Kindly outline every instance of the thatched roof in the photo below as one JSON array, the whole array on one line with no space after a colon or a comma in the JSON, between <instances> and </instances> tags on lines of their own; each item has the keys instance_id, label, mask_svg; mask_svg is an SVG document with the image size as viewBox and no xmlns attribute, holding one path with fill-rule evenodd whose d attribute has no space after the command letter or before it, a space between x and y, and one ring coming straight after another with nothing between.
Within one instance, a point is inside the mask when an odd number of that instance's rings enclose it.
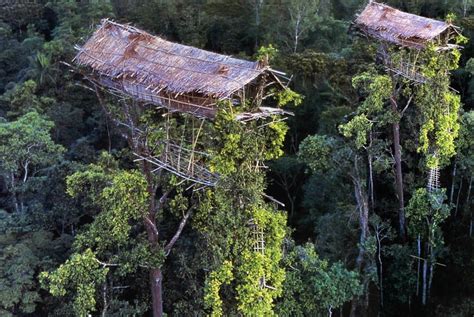
<instances>
[{"instance_id":1,"label":"thatched roof","mask_svg":"<svg viewBox=\"0 0 474 317\"><path fill-rule=\"evenodd\" d=\"M445 22L419 16L401 11L387 5L375 2L368 4L355 21L355 27L362 32L379 40L390 42L398 45L420 49L425 47L429 43L438 39L442 41L439 45L446 45L450 38L450 34L458 32L457 27ZM447 37L441 38L445 33Z\"/></svg>"},{"instance_id":2,"label":"thatched roof","mask_svg":"<svg viewBox=\"0 0 474 317\"><path fill-rule=\"evenodd\" d=\"M79 66L90 67L95 74L123 84L128 86L132 85L144 89L149 93L158 94L163 91L169 94L197 94L217 99L227 98L269 69L259 63L239 59L168 41L131 26L123 25L104 19L101 24L95 32L80 49L73 61Z\"/></svg>"}]
</instances>

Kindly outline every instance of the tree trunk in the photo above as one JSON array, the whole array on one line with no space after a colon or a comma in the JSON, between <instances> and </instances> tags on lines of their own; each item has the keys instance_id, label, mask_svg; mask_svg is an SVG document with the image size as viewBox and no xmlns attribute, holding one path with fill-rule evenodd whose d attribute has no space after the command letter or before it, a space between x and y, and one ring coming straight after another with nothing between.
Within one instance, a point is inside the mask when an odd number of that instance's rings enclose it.
<instances>
[{"instance_id":1,"label":"tree trunk","mask_svg":"<svg viewBox=\"0 0 474 317\"><path fill-rule=\"evenodd\" d=\"M367 153L368 165L368 187L369 191L370 205L371 210L373 211L375 207L374 191L373 170L373 156L368 149ZM373 143L373 139L372 130L370 130L369 135L369 149L372 148Z\"/></svg>"},{"instance_id":2,"label":"tree trunk","mask_svg":"<svg viewBox=\"0 0 474 317\"><path fill-rule=\"evenodd\" d=\"M297 51L299 38L300 32L300 25L302 17L301 18L301 13L299 10L297 13L297 17L295 26L294 39L294 46L293 53L296 53ZM300 10L300 8L297 9Z\"/></svg>"},{"instance_id":3,"label":"tree trunk","mask_svg":"<svg viewBox=\"0 0 474 317\"><path fill-rule=\"evenodd\" d=\"M401 153L400 136L400 127L399 122L392 123L393 141L393 147L395 163L395 174L396 190L399 203L398 217L399 219L399 234L402 239L406 239L406 232L405 228L406 226L404 206L404 190L403 186L402 161ZM398 113L398 109L397 104L393 96L391 99L392 110L396 113Z\"/></svg>"},{"instance_id":4,"label":"tree trunk","mask_svg":"<svg viewBox=\"0 0 474 317\"><path fill-rule=\"evenodd\" d=\"M366 241L368 234L368 213L369 215L368 206L368 202L366 194L363 190L361 185L360 180L354 182L355 188L355 192L359 213L360 236L359 239L359 253L356 262L357 267L361 272L363 264L365 255L365 249L364 245Z\"/></svg>"},{"instance_id":5,"label":"tree trunk","mask_svg":"<svg viewBox=\"0 0 474 317\"><path fill-rule=\"evenodd\" d=\"M454 195L455 181L457 166L456 162L455 160L452 174L452 180L450 194L449 204L451 205L452 204Z\"/></svg>"},{"instance_id":6,"label":"tree trunk","mask_svg":"<svg viewBox=\"0 0 474 317\"><path fill-rule=\"evenodd\" d=\"M470 179L469 184L468 191L466 199L466 207L464 208L468 208L465 210L470 210L470 216L469 233L469 237L472 237L473 223L472 214L472 210L470 207L470 198L472 187L473 180L473 176L471 176Z\"/></svg>"},{"instance_id":7,"label":"tree trunk","mask_svg":"<svg viewBox=\"0 0 474 317\"><path fill-rule=\"evenodd\" d=\"M369 154L368 156L368 160L369 178L368 183L369 187L370 203L371 208L373 211L375 207L374 190L373 171L373 159L371 154Z\"/></svg>"},{"instance_id":8,"label":"tree trunk","mask_svg":"<svg viewBox=\"0 0 474 317\"><path fill-rule=\"evenodd\" d=\"M426 305L427 295L427 280L428 262L429 250L429 246L427 243L425 247L426 253L423 261L422 280L422 304L423 306Z\"/></svg>"},{"instance_id":9,"label":"tree trunk","mask_svg":"<svg viewBox=\"0 0 474 317\"><path fill-rule=\"evenodd\" d=\"M148 161L143 161L142 168L143 175L144 175L147 182L147 190L150 196L149 201L148 214L144 220L148 240L152 250L156 250L158 253L159 243L159 234L155 223L156 205L155 203L156 191L150 165ZM163 317L162 275L161 268L150 268L150 289L152 297L152 307L153 317Z\"/></svg>"},{"instance_id":10,"label":"tree trunk","mask_svg":"<svg viewBox=\"0 0 474 317\"><path fill-rule=\"evenodd\" d=\"M264 0L256 0L255 3L255 22L256 28L255 45L255 49L258 50L259 46L260 29L261 19L261 12L263 5Z\"/></svg>"},{"instance_id":11,"label":"tree trunk","mask_svg":"<svg viewBox=\"0 0 474 317\"><path fill-rule=\"evenodd\" d=\"M108 293L107 281L106 280L103 284L102 289L103 304L103 308L101 314L102 317L106 317L107 316L107 312L109 305L107 297L108 296L107 292Z\"/></svg>"},{"instance_id":12,"label":"tree trunk","mask_svg":"<svg viewBox=\"0 0 474 317\"><path fill-rule=\"evenodd\" d=\"M11 191L13 204L16 213L20 213L20 209L16 193L16 187L15 178L13 173L11 173L10 177L11 187Z\"/></svg>"},{"instance_id":13,"label":"tree trunk","mask_svg":"<svg viewBox=\"0 0 474 317\"><path fill-rule=\"evenodd\" d=\"M369 210L367 193L362 186L362 181L360 176L357 156L354 160L354 175L351 175L354 186L354 192L359 213L360 236L359 237L359 253L356 260L356 265L358 273L362 273L365 262L365 243L369 233L368 221L369 217ZM361 315L361 313L367 311L367 298L357 298L352 301L350 316L353 317ZM365 293L368 293L368 283L364 283Z\"/></svg>"},{"instance_id":14,"label":"tree trunk","mask_svg":"<svg viewBox=\"0 0 474 317\"><path fill-rule=\"evenodd\" d=\"M459 188L458 190L456 202L454 215L455 219L457 216L459 204L461 194L463 185L463 177L461 177L460 182Z\"/></svg>"},{"instance_id":15,"label":"tree trunk","mask_svg":"<svg viewBox=\"0 0 474 317\"><path fill-rule=\"evenodd\" d=\"M473 177L472 175L469 180L468 191L467 189L467 194L465 202L465 208L467 208L467 210L470 210L470 197L472 189Z\"/></svg>"},{"instance_id":16,"label":"tree trunk","mask_svg":"<svg viewBox=\"0 0 474 317\"><path fill-rule=\"evenodd\" d=\"M418 257L417 262L418 260L417 267L417 278L416 293L417 298L419 295L419 284L420 276L421 262L420 257L421 259L421 239L420 234L418 234L417 241L417 255Z\"/></svg>"},{"instance_id":17,"label":"tree trunk","mask_svg":"<svg viewBox=\"0 0 474 317\"><path fill-rule=\"evenodd\" d=\"M150 270L150 287L152 295L152 307L153 317L163 317L163 306L162 283L162 278L163 280L162 272L160 268L155 268Z\"/></svg>"},{"instance_id":18,"label":"tree trunk","mask_svg":"<svg viewBox=\"0 0 474 317\"><path fill-rule=\"evenodd\" d=\"M435 263L434 256L432 255L429 257L431 258L429 278L428 283L427 292L426 296L427 300L431 297L430 296L432 284L434 273Z\"/></svg>"},{"instance_id":19,"label":"tree trunk","mask_svg":"<svg viewBox=\"0 0 474 317\"><path fill-rule=\"evenodd\" d=\"M378 248L377 246L377 251L379 266L379 278L380 298L380 305L383 309L384 303L383 282L383 264L381 254L381 243L380 232L378 231L376 231L376 236L377 242Z\"/></svg>"},{"instance_id":20,"label":"tree trunk","mask_svg":"<svg viewBox=\"0 0 474 317\"><path fill-rule=\"evenodd\" d=\"M472 237L473 229L473 223L472 212L471 215L469 229L469 235L470 239Z\"/></svg>"}]
</instances>

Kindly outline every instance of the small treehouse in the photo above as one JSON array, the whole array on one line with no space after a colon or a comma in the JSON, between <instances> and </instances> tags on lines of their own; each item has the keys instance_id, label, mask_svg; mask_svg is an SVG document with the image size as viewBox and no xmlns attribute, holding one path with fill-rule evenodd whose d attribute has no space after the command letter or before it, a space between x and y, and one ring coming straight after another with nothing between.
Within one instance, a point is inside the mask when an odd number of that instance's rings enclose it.
<instances>
[{"instance_id":1,"label":"small treehouse","mask_svg":"<svg viewBox=\"0 0 474 317\"><path fill-rule=\"evenodd\" d=\"M428 84L428 80L421 70L421 62L420 54L429 47L440 54L461 47L454 43L457 37L461 35L459 28L450 23L419 16L401 11L381 3L370 2L358 16L353 24L353 28L361 35L375 40L379 42L378 57L382 62L386 70L390 75L408 80L410 84L420 85ZM429 191L439 188L439 166L430 167L427 186ZM432 153L434 157L438 156L438 148L433 148ZM390 54L395 51L402 54Z\"/></svg>"},{"instance_id":2,"label":"small treehouse","mask_svg":"<svg viewBox=\"0 0 474 317\"><path fill-rule=\"evenodd\" d=\"M284 73L271 69L265 61L251 62L168 41L131 26L116 23L109 20L103 20L98 28L82 47L77 47L78 52L73 61L78 70L92 84L97 93L99 88L105 90L125 102L133 101L133 106L127 105L123 107L126 118L132 116L133 108L154 107L164 110L164 120L169 120L172 113L185 113L200 121L197 125L201 127L192 133L192 138L171 136L166 132L166 138L160 142L161 153L157 154L144 151L135 152L139 160L145 160L153 164L157 170L164 169L184 179L206 186L214 186L218 180L218 176L207 169L205 163L209 155L204 148L199 148L198 140L204 120L213 120L216 115L219 103L227 101L234 105L251 104L249 112L238 113L234 119L244 122L289 113L281 109L261 106L263 100L278 90L285 89L289 80ZM139 140L146 132L139 129L132 121L122 120L119 125L127 127Z\"/></svg>"},{"instance_id":3,"label":"small treehouse","mask_svg":"<svg viewBox=\"0 0 474 317\"><path fill-rule=\"evenodd\" d=\"M370 2L358 16L354 22L353 27L356 31L364 36L377 40L381 43L378 53L379 57L383 62L387 70L395 76L400 76L413 82L419 84L423 83L427 80L420 72L417 63L420 52L429 45L434 45L436 50L443 51L459 47L452 43L454 39L459 34L459 28L449 23L412 14L401 11L387 5L375 2ZM407 50L405 56L397 60L392 60L389 53L390 47L394 47Z\"/></svg>"}]
</instances>

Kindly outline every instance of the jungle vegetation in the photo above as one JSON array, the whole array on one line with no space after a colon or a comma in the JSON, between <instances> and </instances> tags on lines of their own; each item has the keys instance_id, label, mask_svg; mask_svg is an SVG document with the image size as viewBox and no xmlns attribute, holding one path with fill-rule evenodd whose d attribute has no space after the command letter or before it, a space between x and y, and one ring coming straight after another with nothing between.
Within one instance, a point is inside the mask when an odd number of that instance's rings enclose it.
<instances>
[{"instance_id":1,"label":"jungle vegetation","mask_svg":"<svg viewBox=\"0 0 474 317\"><path fill-rule=\"evenodd\" d=\"M443 55L429 48L423 54L423 75L433 79L429 84L416 86L393 80L376 61L377 44L348 31L355 16L367 4L368 0L113 0L8 2L0 7L0 316L158 316L148 282L151 267L159 280L163 315L174 316L468 316L474 315L474 76L474 0L388 0L384 2L401 10L440 20L447 19L462 29L461 49ZM250 60L260 59L262 52L271 58L272 67L292 75L291 93L278 101L295 115L259 130L257 123L244 125L234 122L227 105L223 105L214 123L202 127L213 155L210 167L221 175L224 186L195 193L172 175L152 175L146 168L135 163L130 144L104 112L95 94L85 88L83 80L66 65L75 56L75 45L83 43L103 17L131 24L169 40ZM261 256L248 252L249 216L266 228L266 253ZM403 179L396 174L392 125L398 125ZM439 165L441 188L433 192L426 191L427 169ZM143 222L144 210L153 210L156 241L148 240ZM154 113L143 113L139 123L160 131ZM268 168L254 169L253 161L263 161ZM263 273L270 287L262 289L259 280ZM439 150L434 157L430 151L435 144ZM405 220L400 226L400 206ZM266 197L272 197L285 205L281 206ZM179 228L179 239L172 239Z\"/></svg>"}]
</instances>

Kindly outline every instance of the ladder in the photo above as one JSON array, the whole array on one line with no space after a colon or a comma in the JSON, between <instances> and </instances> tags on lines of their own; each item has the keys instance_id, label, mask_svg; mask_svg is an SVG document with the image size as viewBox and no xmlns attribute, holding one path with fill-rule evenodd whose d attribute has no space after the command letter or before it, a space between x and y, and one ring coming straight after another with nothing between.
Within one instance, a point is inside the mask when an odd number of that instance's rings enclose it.
<instances>
[{"instance_id":1,"label":"ladder","mask_svg":"<svg viewBox=\"0 0 474 317\"><path fill-rule=\"evenodd\" d=\"M440 172L439 167L434 167L430 169L428 179L428 184L427 186L428 192L432 192L440 188L440 180L439 182Z\"/></svg>"},{"instance_id":2,"label":"ladder","mask_svg":"<svg viewBox=\"0 0 474 317\"><path fill-rule=\"evenodd\" d=\"M253 244L253 248L254 252L259 253L263 255L265 254L265 240L264 233L263 229L256 224L254 220L255 219L250 219L249 224L250 227L252 232ZM275 288L271 286L266 284L266 282L265 275L264 275L260 277L259 282L260 289L267 288L275 290Z\"/></svg>"}]
</instances>

